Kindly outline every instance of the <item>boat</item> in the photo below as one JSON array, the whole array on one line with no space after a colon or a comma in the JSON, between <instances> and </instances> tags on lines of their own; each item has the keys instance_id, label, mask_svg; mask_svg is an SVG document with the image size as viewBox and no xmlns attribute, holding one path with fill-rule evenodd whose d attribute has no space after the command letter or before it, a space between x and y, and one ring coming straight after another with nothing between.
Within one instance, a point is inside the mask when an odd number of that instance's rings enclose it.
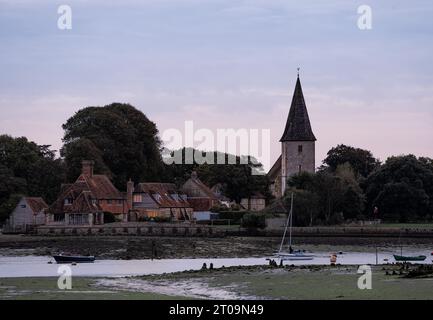
<instances>
[{"instance_id":1,"label":"boat","mask_svg":"<svg viewBox=\"0 0 433 320\"><path fill-rule=\"evenodd\" d=\"M415 256L407 256L397 255L393 255L395 260L398 261L404 261L402 262L411 261L424 261L427 257L423 255Z\"/></svg>"},{"instance_id":2,"label":"boat","mask_svg":"<svg viewBox=\"0 0 433 320\"><path fill-rule=\"evenodd\" d=\"M293 192L291 195L291 206L289 214L286 223L285 228L280 247L278 251L275 256L283 261L288 260L313 260L315 255L311 254L305 253L305 251L297 250L296 251L292 249L292 234L293 200ZM284 251L283 248L284 243L286 234L287 233L287 229L289 229L289 251Z\"/></svg>"},{"instance_id":3,"label":"boat","mask_svg":"<svg viewBox=\"0 0 433 320\"><path fill-rule=\"evenodd\" d=\"M54 255L53 257L58 264L63 263L63 264L72 263L92 263L95 261L95 257L93 256L79 256L65 255L59 254L61 255Z\"/></svg>"}]
</instances>

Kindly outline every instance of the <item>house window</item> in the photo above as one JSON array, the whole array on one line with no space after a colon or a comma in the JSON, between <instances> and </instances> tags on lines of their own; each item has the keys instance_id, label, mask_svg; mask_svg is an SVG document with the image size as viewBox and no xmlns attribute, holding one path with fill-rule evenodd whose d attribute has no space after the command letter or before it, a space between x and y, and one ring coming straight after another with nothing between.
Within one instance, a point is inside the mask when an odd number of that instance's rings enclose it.
<instances>
[{"instance_id":1,"label":"house window","mask_svg":"<svg viewBox=\"0 0 433 320\"><path fill-rule=\"evenodd\" d=\"M112 204L112 200L111 199L107 199L107 204Z\"/></svg>"},{"instance_id":2,"label":"house window","mask_svg":"<svg viewBox=\"0 0 433 320\"><path fill-rule=\"evenodd\" d=\"M26 208L26 205L24 204L19 207L23 208Z\"/></svg>"},{"instance_id":3,"label":"house window","mask_svg":"<svg viewBox=\"0 0 433 320\"><path fill-rule=\"evenodd\" d=\"M71 205L73 203L73 199L71 198L65 198L64 200L64 204L67 205Z\"/></svg>"},{"instance_id":4,"label":"house window","mask_svg":"<svg viewBox=\"0 0 433 320\"><path fill-rule=\"evenodd\" d=\"M91 200L93 205L96 205L97 204L97 200L95 199L93 199Z\"/></svg>"},{"instance_id":5,"label":"house window","mask_svg":"<svg viewBox=\"0 0 433 320\"><path fill-rule=\"evenodd\" d=\"M133 197L133 202L142 202L142 198L141 194L134 194Z\"/></svg>"},{"instance_id":6,"label":"house window","mask_svg":"<svg viewBox=\"0 0 433 320\"><path fill-rule=\"evenodd\" d=\"M54 214L54 222L63 222L65 219L65 215L63 214Z\"/></svg>"},{"instance_id":7,"label":"house window","mask_svg":"<svg viewBox=\"0 0 433 320\"><path fill-rule=\"evenodd\" d=\"M302 153L303 151L303 146L302 145L298 145L298 153Z\"/></svg>"}]
</instances>

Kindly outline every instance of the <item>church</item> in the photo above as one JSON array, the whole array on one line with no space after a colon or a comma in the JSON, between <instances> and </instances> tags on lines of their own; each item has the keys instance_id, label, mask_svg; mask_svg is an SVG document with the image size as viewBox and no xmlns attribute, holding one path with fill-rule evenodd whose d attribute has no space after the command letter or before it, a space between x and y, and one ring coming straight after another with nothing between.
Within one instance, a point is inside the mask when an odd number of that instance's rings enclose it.
<instances>
[{"instance_id":1,"label":"church","mask_svg":"<svg viewBox=\"0 0 433 320\"><path fill-rule=\"evenodd\" d=\"M268 173L268 176L271 182L271 192L277 198L283 196L285 192L288 178L293 175L298 174L304 171L314 173L315 171L315 144L316 138L312 131L307 109L302 90L299 73L297 79L291 105L286 124L285 129L280 140L282 153Z\"/></svg>"}]
</instances>

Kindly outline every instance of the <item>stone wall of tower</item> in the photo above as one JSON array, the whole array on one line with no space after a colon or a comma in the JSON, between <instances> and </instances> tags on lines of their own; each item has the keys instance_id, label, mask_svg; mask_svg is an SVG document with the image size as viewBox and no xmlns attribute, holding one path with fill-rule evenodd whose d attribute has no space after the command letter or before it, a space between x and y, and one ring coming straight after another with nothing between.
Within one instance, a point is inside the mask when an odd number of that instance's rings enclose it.
<instances>
[{"instance_id":1,"label":"stone wall of tower","mask_svg":"<svg viewBox=\"0 0 433 320\"><path fill-rule=\"evenodd\" d=\"M287 185L286 182L289 177L302 171L314 173L315 171L315 141L282 141L281 178L281 191L283 196Z\"/></svg>"}]
</instances>

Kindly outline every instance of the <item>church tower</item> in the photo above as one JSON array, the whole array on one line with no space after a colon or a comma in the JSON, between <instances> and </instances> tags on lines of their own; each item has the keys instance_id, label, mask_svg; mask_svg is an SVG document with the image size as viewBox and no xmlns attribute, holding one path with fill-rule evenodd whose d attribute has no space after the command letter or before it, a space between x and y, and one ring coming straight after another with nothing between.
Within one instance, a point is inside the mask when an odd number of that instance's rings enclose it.
<instances>
[{"instance_id":1,"label":"church tower","mask_svg":"<svg viewBox=\"0 0 433 320\"><path fill-rule=\"evenodd\" d=\"M315 143L316 139L312 131L307 109L305 103L299 76L298 75L290 109L284 132L280 140L282 146L281 167L281 195L284 195L287 183L287 179L292 175L297 174L303 171L315 173Z\"/></svg>"}]
</instances>

